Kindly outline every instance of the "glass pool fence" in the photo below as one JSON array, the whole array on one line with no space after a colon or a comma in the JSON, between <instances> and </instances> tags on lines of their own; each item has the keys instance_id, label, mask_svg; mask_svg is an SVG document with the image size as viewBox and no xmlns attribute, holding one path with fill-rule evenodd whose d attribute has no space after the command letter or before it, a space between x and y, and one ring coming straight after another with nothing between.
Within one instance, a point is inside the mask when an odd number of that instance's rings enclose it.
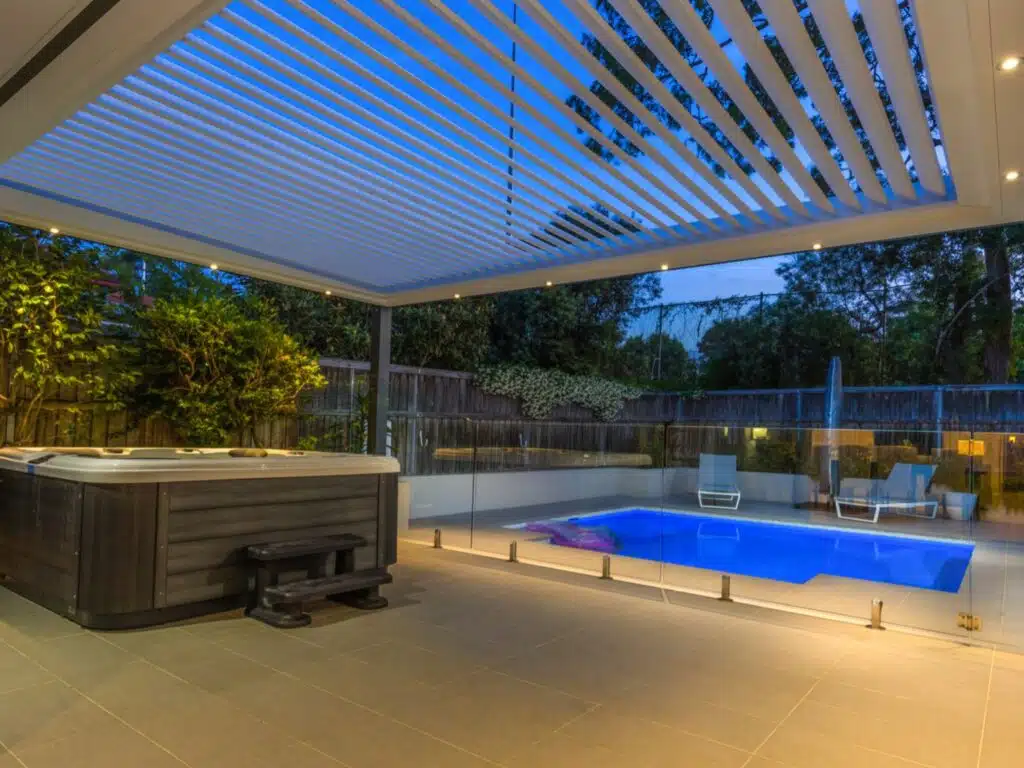
<instances>
[{"instance_id":1,"label":"glass pool fence","mask_svg":"<svg viewBox=\"0 0 1024 768\"><path fill-rule=\"evenodd\" d=\"M766 603L869 624L880 600L881 622L1024 649L1024 436L992 432L898 429L881 430L542 422L423 418L392 422L392 442L406 477L400 499L403 537L474 551L707 595Z\"/></svg>"}]
</instances>

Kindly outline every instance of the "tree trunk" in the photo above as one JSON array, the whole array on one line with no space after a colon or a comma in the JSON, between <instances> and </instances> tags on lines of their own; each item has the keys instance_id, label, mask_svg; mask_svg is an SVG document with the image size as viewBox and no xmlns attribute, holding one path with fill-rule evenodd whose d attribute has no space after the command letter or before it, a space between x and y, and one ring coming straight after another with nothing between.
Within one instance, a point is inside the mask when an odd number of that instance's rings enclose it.
<instances>
[{"instance_id":1,"label":"tree trunk","mask_svg":"<svg viewBox=\"0 0 1024 768\"><path fill-rule=\"evenodd\" d=\"M985 253L986 275L988 286L985 292L986 321L984 331L983 362L987 383L1003 384L1008 382L1012 348L1013 324L1013 307L1009 252L1003 230L998 227L982 231L981 242Z\"/></svg>"}]
</instances>

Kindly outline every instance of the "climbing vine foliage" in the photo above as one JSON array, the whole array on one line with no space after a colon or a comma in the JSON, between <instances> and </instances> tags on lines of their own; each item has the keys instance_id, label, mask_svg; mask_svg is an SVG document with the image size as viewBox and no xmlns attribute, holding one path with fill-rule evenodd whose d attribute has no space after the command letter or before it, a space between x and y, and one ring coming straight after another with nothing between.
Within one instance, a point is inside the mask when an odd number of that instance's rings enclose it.
<instances>
[{"instance_id":1,"label":"climbing vine foliage","mask_svg":"<svg viewBox=\"0 0 1024 768\"><path fill-rule=\"evenodd\" d=\"M625 401L636 399L641 395L640 391L619 383L597 377L567 374L556 370L539 369L522 366L503 366L484 369L476 378L476 383L486 393L514 398L521 401L524 415L534 419L548 418L554 409L564 405L575 404L592 410L596 418L605 421L613 421L621 410Z\"/></svg>"}]
</instances>

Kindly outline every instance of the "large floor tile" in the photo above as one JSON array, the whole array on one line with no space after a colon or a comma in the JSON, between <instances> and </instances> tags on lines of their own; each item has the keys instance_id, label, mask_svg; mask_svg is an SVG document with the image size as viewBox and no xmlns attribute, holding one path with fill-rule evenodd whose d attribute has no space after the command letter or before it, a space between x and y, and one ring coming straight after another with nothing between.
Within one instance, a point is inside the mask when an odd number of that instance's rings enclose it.
<instances>
[{"instance_id":1,"label":"large floor tile","mask_svg":"<svg viewBox=\"0 0 1024 768\"><path fill-rule=\"evenodd\" d=\"M66 768L71 765L77 768L109 768L113 766L145 766L149 768L182 768L185 764L180 760L130 728L116 722L69 735L63 738L17 750L14 752L27 768Z\"/></svg>"},{"instance_id":2,"label":"large floor tile","mask_svg":"<svg viewBox=\"0 0 1024 768\"><path fill-rule=\"evenodd\" d=\"M47 744L51 741L68 738L77 734L86 734L95 729L111 726L117 723L116 719L76 691L58 681L0 695L0 742L10 751L18 753L22 750Z\"/></svg>"},{"instance_id":3,"label":"large floor tile","mask_svg":"<svg viewBox=\"0 0 1024 768\"><path fill-rule=\"evenodd\" d=\"M0 694L10 692L51 681L55 679L52 674L30 660L22 653L0 641Z\"/></svg>"},{"instance_id":4,"label":"large floor tile","mask_svg":"<svg viewBox=\"0 0 1024 768\"><path fill-rule=\"evenodd\" d=\"M682 730L657 723L619 711L613 711L604 707L597 707L563 727L560 732L580 742L607 748L632 764L669 768L673 766L742 766L750 756L748 752Z\"/></svg>"},{"instance_id":5,"label":"large floor tile","mask_svg":"<svg viewBox=\"0 0 1024 768\"><path fill-rule=\"evenodd\" d=\"M814 731L784 724L758 752L758 757L793 768L870 768L911 768L912 764L905 759L862 746L840 741ZM755 760L751 765L759 765Z\"/></svg>"},{"instance_id":6,"label":"large floor tile","mask_svg":"<svg viewBox=\"0 0 1024 768\"><path fill-rule=\"evenodd\" d=\"M975 727L963 725L954 718L919 717L909 720L895 720L878 717L871 713L860 712L807 700L800 704L781 728L817 733L847 750L857 747L870 749L938 768L970 768L976 765L980 735L980 723Z\"/></svg>"},{"instance_id":7,"label":"large floor tile","mask_svg":"<svg viewBox=\"0 0 1024 768\"><path fill-rule=\"evenodd\" d=\"M480 755L497 761L512 755L525 744L530 744L552 733L591 708L592 704L550 688L529 683L489 670L484 670L437 687L426 689L421 697L406 700L394 715L398 720Z\"/></svg>"}]
</instances>

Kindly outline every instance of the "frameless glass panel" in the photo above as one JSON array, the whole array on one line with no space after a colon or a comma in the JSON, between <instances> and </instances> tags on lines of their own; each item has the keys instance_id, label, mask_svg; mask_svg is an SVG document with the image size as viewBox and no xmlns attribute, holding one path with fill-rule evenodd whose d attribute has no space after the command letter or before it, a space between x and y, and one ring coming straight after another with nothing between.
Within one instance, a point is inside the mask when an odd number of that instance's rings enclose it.
<instances>
[{"instance_id":1,"label":"frameless glass panel","mask_svg":"<svg viewBox=\"0 0 1024 768\"><path fill-rule=\"evenodd\" d=\"M1018 650L1024 649L1024 443L1018 434L975 431L971 447L970 492L951 499L950 507L957 514L971 520L975 551L970 572L972 615L981 622L976 634L979 639L1002 644Z\"/></svg>"},{"instance_id":2,"label":"frameless glass panel","mask_svg":"<svg viewBox=\"0 0 1024 768\"><path fill-rule=\"evenodd\" d=\"M440 417L395 417L390 420L391 441L403 469L399 492L399 537L432 542L436 531L440 531L443 545L468 548L471 543L470 532L473 502L473 479L474 423L466 418Z\"/></svg>"},{"instance_id":3,"label":"frameless glass panel","mask_svg":"<svg viewBox=\"0 0 1024 768\"><path fill-rule=\"evenodd\" d=\"M600 573L605 554L617 558L614 532L605 524L609 516L635 509L658 507L660 497L661 459L664 438L661 426L590 422L541 422L517 419L481 421L477 426L472 537L474 549L507 556L514 540L519 558ZM612 564L614 574L657 581L658 562L647 560L626 560Z\"/></svg>"},{"instance_id":4,"label":"frameless glass panel","mask_svg":"<svg viewBox=\"0 0 1024 768\"><path fill-rule=\"evenodd\" d=\"M810 429L795 434L788 472L764 473L761 464L747 462L746 469L753 470L746 484L774 486L787 481L794 490L790 504L763 503L755 522L739 530L742 574L731 582L734 595L870 621L873 601L882 600L882 622L957 635L958 614L971 611L969 566L974 553L970 521L950 511L970 485L970 434L904 430Z\"/></svg>"}]
</instances>

